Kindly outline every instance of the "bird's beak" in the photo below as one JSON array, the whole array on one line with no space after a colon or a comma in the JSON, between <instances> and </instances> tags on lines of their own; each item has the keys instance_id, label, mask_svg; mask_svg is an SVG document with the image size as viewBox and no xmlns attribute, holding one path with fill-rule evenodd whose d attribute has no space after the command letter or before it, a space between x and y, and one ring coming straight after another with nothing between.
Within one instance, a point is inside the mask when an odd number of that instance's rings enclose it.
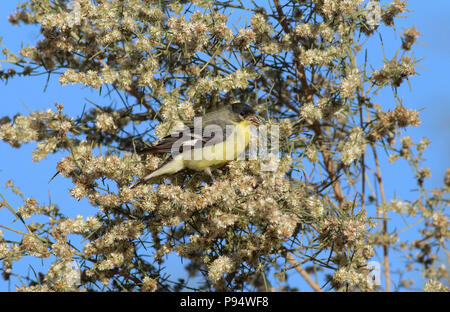
<instances>
[{"instance_id":1,"label":"bird's beak","mask_svg":"<svg viewBox=\"0 0 450 312\"><path fill-rule=\"evenodd\" d=\"M252 123L253 125L258 126L261 124L261 123L258 117L254 114L250 115L246 118L246 119Z\"/></svg>"}]
</instances>

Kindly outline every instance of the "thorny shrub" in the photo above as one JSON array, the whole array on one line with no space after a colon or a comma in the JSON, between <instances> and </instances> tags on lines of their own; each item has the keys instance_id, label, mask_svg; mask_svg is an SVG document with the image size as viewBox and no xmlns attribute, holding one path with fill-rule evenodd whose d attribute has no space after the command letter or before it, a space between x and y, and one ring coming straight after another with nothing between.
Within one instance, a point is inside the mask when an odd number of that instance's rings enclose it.
<instances>
[{"instance_id":1,"label":"thorny shrub","mask_svg":"<svg viewBox=\"0 0 450 312\"><path fill-rule=\"evenodd\" d=\"M297 284L291 272L321 276L321 283L308 278L312 289L373 291L380 288L371 279L371 270L367 264L378 252L382 261L385 290L391 290L389 251L405 255L409 265L421 268L428 280L424 290L449 290L440 282L448 274L445 266L436 266L436 254L448 236L448 220L443 210L450 185L450 171L446 172L444 188L430 191L424 190L424 180L430 176L429 169L421 167L421 158L429 141L425 138L417 143L402 135L405 128L420 126L419 114L394 96L393 103L377 104L375 98L381 88L397 88L416 74L416 60L410 52L420 32L414 27L404 30L395 55L378 68L369 67L362 56L367 38L394 27L396 18L407 11L406 0L396 0L379 6L379 21L374 24L373 2L358 0L314 0L255 2L200 0L191 1L113 0L81 0L67 1L27 0L10 17L11 24L32 24L40 27L41 35L36 45L24 47L16 54L5 47L3 54L11 67L1 69L0 77L5 81L39 73L56 74L61 85L74 84L119 95L115 106L99 105L82 113L78 117L65 115L63 106L0 119L0 139L14 147L30 142L38 142L32 156L35 161L42 161L50 152L63 156L55 166L60 175L74 183L69 195L78 200L87 199L98 212L93 216L66 217L63 211L77 207L41 205L32 197L27 197L9 180L6 186L23 199L23 206L13 208L4 197L0 204L25 225L25 232L2 225L2 231L13 230L23 236L19 241L7 240L0 231L0 269L7 280L14 272L14 263L26 256L54 259L48 269L17 289L22 291L129 290L154 291L192 288L210 290L294 290ZM235 161L215 172L215 183L209 183L209 177L188 171L131 189L131 184L162 164L162 157L137 153L146 145L168 134L178 122L237 100L252 105L268 124L279 127L280 159ZM411 165L420 188L416 200L385 199L377 149L386 148L391 162L401 158ZM398 241L398 230L388 227L388 215L395 214L422 218L417 240L410 242ZM174 253L183 258L190 276L202 277L203 284L195 285L170 279L170 267L164 267L166 256ZM365 187L371 176L375 177L379 191ZM46 216L47 222L40 223L29 220L36 215ZM83 238L79 245L71 244L74 234ZM274 171L261 170L270 161ZM402 287L412 284L404 278Z\"/></svg>"}]
</instances>

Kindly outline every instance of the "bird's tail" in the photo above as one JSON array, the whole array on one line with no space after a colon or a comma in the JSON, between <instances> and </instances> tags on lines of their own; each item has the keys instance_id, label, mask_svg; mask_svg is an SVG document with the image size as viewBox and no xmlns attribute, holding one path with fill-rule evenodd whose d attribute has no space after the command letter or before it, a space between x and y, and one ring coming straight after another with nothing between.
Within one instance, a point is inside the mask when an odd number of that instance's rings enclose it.
<instances>
[{"instance_id":1,"label":"bird's tail","mask_svg":"<svg viewBox=\"0 0 450 312\"><path fill-rule=\"evenodd\" d=\"M180 154L178 156L162 165L162 166L151 173L147 175L135 184L131 186L132 189L141 184L145 183L151 179L162 175L169 174L173 174L183 169L184 167L184 163L182 158Z\"/></svg>"}]
</instances>

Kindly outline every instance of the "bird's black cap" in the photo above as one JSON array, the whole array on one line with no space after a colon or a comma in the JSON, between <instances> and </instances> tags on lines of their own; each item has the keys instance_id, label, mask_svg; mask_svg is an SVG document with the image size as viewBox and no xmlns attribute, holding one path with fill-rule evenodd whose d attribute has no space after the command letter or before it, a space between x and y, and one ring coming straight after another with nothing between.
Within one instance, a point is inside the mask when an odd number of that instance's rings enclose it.
<instances>
[{"instance_id":1,"label":"bird's black cap","mask_svg":"<svg viewBox=\"0 0 450 312\"><path fill-rule=\"evenodd\" d=\"M231 105L232 109L233 112L238 114L242 116L242 117L246 117L250 115L254 115L255 113L255 111L249 105L242 103L235 103Z\"/></svg>"}]
</instances>

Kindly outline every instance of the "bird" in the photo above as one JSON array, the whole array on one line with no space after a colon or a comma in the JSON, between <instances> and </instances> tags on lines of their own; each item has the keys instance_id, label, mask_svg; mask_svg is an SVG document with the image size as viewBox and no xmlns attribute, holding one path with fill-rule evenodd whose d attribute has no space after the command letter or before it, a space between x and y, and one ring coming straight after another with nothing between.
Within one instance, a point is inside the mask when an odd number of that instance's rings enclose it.
<instances>
[{"instance_id":1,"label":"bird","mask_svg":"<svg viewBox=\"0 0 450 312\"><path fill-rule=\"evenodd\" d=\"M172 134L161 139L157 144L143 149L139 153L145 153L160 154L171 153L171 157L157 169L130 187L134 188L139 185L145 183L151 179L164 175L174 174L184 169L188 169L205 172L214 180L211 170L221 167L230 161L238 158L245 150L249 145L252 128L260 125L260 120L252 107L246 104L238 102L223 107L215 111L206 114L200 118L194 118L194 121L175 131Z\"/></svg>"}]
</instances>

